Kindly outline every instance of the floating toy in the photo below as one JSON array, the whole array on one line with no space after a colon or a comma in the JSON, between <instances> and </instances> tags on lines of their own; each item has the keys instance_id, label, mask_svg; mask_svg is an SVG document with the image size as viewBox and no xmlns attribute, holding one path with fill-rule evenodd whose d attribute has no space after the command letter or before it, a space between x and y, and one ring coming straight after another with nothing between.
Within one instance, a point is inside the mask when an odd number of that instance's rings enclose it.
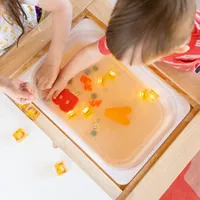
<instances>
[{"instance_id":1,"label":"floating toy","mask_svg":"<svg viewBox=\"0 0 200 200\"><path fill-rule=\"evenodd\" d=\"M130 124L130 119L129 121L128 116L132 111L133 110L129 107L118 107L116 108L111 108L105 109L104 114L104 116L119 124L124 125L126 126Z\"/></svg>"},{"instance_id":2,"label":"floating toy","mask_svg":"<svg viewBox=\"0 0 200 200\"><path fill-rule=\"evenodd\" d=\"M84 72L86 75L90 75L91 73L91 68L90 70L89 68L84 71Z\"/></svg>"},{"instance_id":3,"label":"floating toy","mask_svg":"<svg viewBox=\"0 0 200 200\"><path fill-rule=\"evenodd\" d=\"M80 80L84 85L84 90L88 91L92 91L92 80L88 77L84 75L83 75Z\"/></svg>"},{"instance_id":4,"label":"floating toy","mask_svg":"<svg viewBox=\"0 0 200 200\"><path fill-rule=\"evenodd\" d=\"M91 133L91 135L95 137L97 135L97 131L96 130L92 130Z\"/></svg>"},{"instance_id":5,"label":"floating toy","mask_svg":"<svg viewBox=\"0 0 200 200\"><path fill-rule=\"evenodd\" d=\"M91 97L94 101L97 97L97 94L96 93L92 93L91 96Z\"/></svg>"},{"instance_id":6,"label":"floating toy","mask_svg":"<svg viewBox=\"0 0 200 200\"><path fill-rule=\"evenodd\" d=\"M53 100L54 104L59 105L59 108L64 112L68 112L74 109L77 104L79 100L78 97L73 94L68 90L64 89L55 100L53 97L52 102Z\"/></svg>"},{"instance_id":7,"label":"floating toy","mask_svg":"<svg viewBox=\"0 0 200 200\"><path fill-rule=\"evenodd\" d=\"M89 101L90 106L93 107L99 107L101 105L102 101L103 100L93 100Z\"/></svg>"},{"instance_id":8,"label":"floating toy","mask_svg":"<svg viewBox=\"0 0 200 200\"><path fill-rule=\"evenodd\" d=\"M106 81L109 80L114 80L116 76L116 73L113 71L109 71L108 73L103 76L98 78L97 82L99 83L97 84L102 84L100 85L104 86Z\"/></svg>"},{"instance_id":9,"label":"floating toy","mask_svg":"<svg viewBox=\"0 0 200 200\"><path fill-rule=\"evenodd\" d=\"M85 118L89 118L94 112L92 108L91 107L87 107L83 109L82 112Z\"/></svg>"},{"instance_id":10,"label":"floating toy","mask_svg":"<svg viewBox=\"0 0 200 200\"><path fill-rule=\"evenodd\" d=\"M73 109L71 112L70 110L67 114L68 119L71 119L77 116L77 114Z\"/></svg>"},{"instance_id":11,"label":"floating toy","mask_svg":"<svg viewBox=\"0 0 200 200\"><path fill-rule=\"evenodd\" d=\"M142 100L149 100L154 101L160 96L153 90L146 90L148 89L140 91L139 95Z\"/></svg>"}]
</instances>

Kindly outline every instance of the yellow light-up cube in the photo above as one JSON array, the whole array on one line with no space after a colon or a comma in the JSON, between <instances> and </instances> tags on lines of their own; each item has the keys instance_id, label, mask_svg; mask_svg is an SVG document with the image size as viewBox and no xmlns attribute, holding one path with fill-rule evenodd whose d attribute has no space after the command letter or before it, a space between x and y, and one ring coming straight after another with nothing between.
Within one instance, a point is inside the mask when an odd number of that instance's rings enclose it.
<instances>
[{"instance_id":1,"label":"yellow light-up cube","mask_svg":"<svg viewBox=\"0 0 200 200\"><path fill-rule=\"evenodd\" d=\"M77 114L73 109L71 112L70 110L67 114L68 119L71 119L77 116Z\"/></svg>"},{"instance_id":2,"label":"yellow light-up cube","mask_svg":"<svg viewBox=\"0 0 200 200\"><path fill-rule=\"evenodd\" d=\"M150 97L149 96L148 90L143 90L139 92L139 96L142 100L146 100Z\"/></svg>"},{"instance_id":3,"label":"yellow light-up cube","mask_svg":"<svg viewBox=\"0 0 200 200\"><path fill-rule=\"evenodd\" d=\"M24 112L26 111L30 104L17 104L19 103L15 104Z\"/></svg>"},{"instance_id":4,"label":"yellow light-up cube","mask_svg":"<svg viewBox=\"0 0 200 200\"><path fill-rule=\"evenodd\" d=\"M24 140L28 135L24 129L21 128L17 130L13 135L13 136L17 142L20 142Z\"/></svg>"},{"instance_id":5,"label":"yellow light-up cube","mask_svg":"<svg viewBox=\"0 0 200 200\"><path fill-rule=\"evenodd\" d=\"M91 107L87 107L83 109L82 112L85 118L89 118L94 112L92 108Z\"/></svg>"},{"instance_id":6,"label":"yellow light-up cube","mask_svg":"<svg viewBox=\"0 0 200 200\"><path fill-rule=\"evenodd\" d=\"M62 161L60 162L55 164L54 166L58 175L60 176L66 173L67 171L66 167L65 166L64 161Z\"/></svg>"},{"instance_id":7,"label":"yellow light-up cube","mask_svg":"<svg viewBox=\"0 0 200 200\"><path fill-rule=\"evenodd\" d=\"M150 90L149 93L149 99L152 101L157 100L155 99L159 98L159 95L153 90Z\"/></svg>"},{"instance_id":8,"label":"yellow light-up cube","mask_svg":"<svg viewBox=\"0 0 200 200\"><path fill-rule=\"evenodd\" d=\"M40 112L35 109L34 107L30 107L30 109L29 107L26 113L26 114L30 119L34 121L39 117L40 113Z\"/></svg>"},{"instance_id":9,"label":"yellow light-up cube","mask_svg":"<svg viewBox=\"0 0 200 200\"><path fill-rule=\"evenodd\" d=\"M108 77L113 80L114 78L115 80L116 74L114 71L109 71L108 75L110 75Z\"/></svg>"},{"instance_id":10,"label":"yellow light-up cube","mask_svg":"<svg viewBox=\"0 0 200 200\"><path fill-rule=\"evenodd\" d=\"M104 86L105 81L105 77L99 77L97 83L98 81L98 85L99 84L103 86Z\"/></svg>"}]
</instances>

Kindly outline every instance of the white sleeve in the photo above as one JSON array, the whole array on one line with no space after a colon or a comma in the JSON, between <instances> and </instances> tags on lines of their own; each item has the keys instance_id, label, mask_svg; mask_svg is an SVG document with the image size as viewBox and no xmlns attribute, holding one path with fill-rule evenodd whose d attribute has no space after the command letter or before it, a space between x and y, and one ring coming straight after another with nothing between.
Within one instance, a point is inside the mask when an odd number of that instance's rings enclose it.
<instances>
[{"instance_id":1,"label":"white sleeve","mask_svg":"<svg viewBox=\"0 0 200 200\"><path fill-rule=\"evenodd\" d=\"M38 5L39 0L20 0L21 3L24 3L32 5Z\"/></svg>"}]
</instances>

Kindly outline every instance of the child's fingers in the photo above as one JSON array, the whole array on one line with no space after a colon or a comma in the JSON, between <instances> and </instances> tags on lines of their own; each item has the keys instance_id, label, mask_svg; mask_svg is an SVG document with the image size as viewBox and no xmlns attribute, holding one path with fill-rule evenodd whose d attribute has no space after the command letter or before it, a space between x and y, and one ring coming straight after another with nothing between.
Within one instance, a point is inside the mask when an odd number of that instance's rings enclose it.
<instances>
[{"instance_id":1,"label":"child's fingers","mask_svg":"<svg viewBox=\"0 0 200 200\"><path fill-rule=\"evenodd\" d=\"M46 101L48 101L53 95L55 91L55 89L53 87L48 93L45 98Z\"/></svg>"},{"instance_id":2,"label":"child's fingers","mask_svg":"<svg viewBox=\"0 0 200 200\"><path fill-rule=\"evenodd\" d=\"M27 91L18 91L16 96L19 98L30 100L34 100L34 95Z\"/></svg>"},{"instance_id":3,"label":"child's fingers","mask_svg":"<svg viewBox=\"0 0 200 200\"><path fill-rule=\"evenodd\" d=\"M46 80L44 78L40 78L42 79L38 80L37 84L38 83L37 85L40 90L45 90L45 87L44 87L46 83Z\"/></svg>"},{"instance_id":4,"label":"child's fingers","mask_svg":"<svg viewBox=\"0 0 200 200\"><path fill-rule=\"evenodd\" d=\"M32 94L34 94L34 88L31 83L26 82L21 84L20 85L20 89L23 91L27 91L31 93Z\"/></svg>"},{"instance_id":5,"label":"child's fingers","mask_svg":"<svg viewBox=\"0 0 200 200\"><path fill-rule=\"evenodd\" d=\"M48 82L44 85L44 89L47 90L52 88L52 83L50 82Z\"/></svg>"},{"instance_id":6,"label":"child's fingers","mask_svg":"<svg viewBox=\"0 0 200 200\"><path fill-rule=\"evenodd\" d=\"M62 91L63 90L58 89L57 92L56 90L53 96L54 99L56 99Z\"/></svg>"},{"instance_id":7,"label":"child's fingers","mask_svg":"<svg viewBox=\"0 0 200 200\"><path fill-rule=\"evenodd\" d=\"M20 104L27 104L33 102L31 100L25 99L20 99Z\"/></svg>"},{"instance_id":8,"label":"child's fingers","mask_svg":"<svg viewBox=\"0 0 200 200\"><path fill-rule=\"evenodd\" d=\"M32 102L32 101L27 99L21 98L17 98L13 100L16 100L14 101L20 104L27 104Z\"/></svg>"}]
</instances>

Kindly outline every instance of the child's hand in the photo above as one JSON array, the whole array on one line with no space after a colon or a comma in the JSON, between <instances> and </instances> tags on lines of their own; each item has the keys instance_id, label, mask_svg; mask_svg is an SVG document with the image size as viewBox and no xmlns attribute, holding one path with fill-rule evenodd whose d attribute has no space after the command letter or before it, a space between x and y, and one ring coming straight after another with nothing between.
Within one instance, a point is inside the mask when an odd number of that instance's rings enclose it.
<instances>
[{"instance_id":1,"label":"child's hand","mask_svg":"<svg viewBox=\"0 0 200 200\"><path fill-rule=\"evenodd\" d=\"M4 92L15 101L20 104L22 104L31 103L34 99L34 90L31 84L29 83L23 82L18 79L6 79L5 77L4 82L4 88L3 92Z\"/></svg>"},{"instance_id":2,"label":"child's hand","mask_svg":"<svg viewBox=\"0 0 200 200\"><path fill-rule=\"evenodd\" d=\"M59 70L59 65L58 67L56 66L51 66L46 63L37 71L36 76L36 84L38 88L38 89L43 90L51 89L57 77Z\"/></svg>"},{"instance_id":3,"label":"child's hand","mask_svg":"<svg viewBox=\"0 0 200 200\"><path fill-rule=\"evenodd\" d=\"M65 88L69 80L67 80L64 76L63 77L61 73L60 75L56 81L53 86L49 91L44 99L47 101L53 96L54 99L57 98L57 97Z\"/></svg>"}]
</instances>

